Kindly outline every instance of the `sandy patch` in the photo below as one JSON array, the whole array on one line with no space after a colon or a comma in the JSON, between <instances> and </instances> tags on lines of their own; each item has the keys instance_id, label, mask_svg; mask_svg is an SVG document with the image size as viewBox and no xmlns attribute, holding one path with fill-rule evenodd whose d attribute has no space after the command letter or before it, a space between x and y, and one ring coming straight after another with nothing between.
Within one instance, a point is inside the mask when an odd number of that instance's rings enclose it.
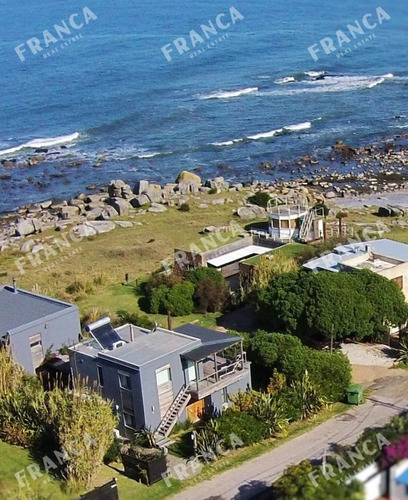
<instances>
[{"instance_id":1,"label":"sandy patch","mask_svg":"<svg viewBox=\"0 0 408 500\"><path fill-rule=\"evenodd\" d=\"M342 352L348 357L352 365L377 366L385 367L389 368L393 366L395 361L398 356L398 351L386 345L376 344L376 345L347 343L341 345Z\"/></svg>"}]
</instances>

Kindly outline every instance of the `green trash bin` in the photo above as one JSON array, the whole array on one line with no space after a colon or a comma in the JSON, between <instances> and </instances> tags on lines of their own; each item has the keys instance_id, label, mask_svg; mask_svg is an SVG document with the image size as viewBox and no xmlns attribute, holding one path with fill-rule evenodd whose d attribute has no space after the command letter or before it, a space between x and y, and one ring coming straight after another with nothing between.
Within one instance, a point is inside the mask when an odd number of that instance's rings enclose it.
<instances>
[{"instance_id":1,"label":"green trash bin","mask_svg":"<svg viewBox=\"0 0 408 500\"><path fill-rule=\"evenodd\" d=\"M357 405L361 403L363 398L363 386L359 384L354 384L348 388L346 392L347 394L347 400L348 404L353 404Z\"/></svg>"}]
</instances>

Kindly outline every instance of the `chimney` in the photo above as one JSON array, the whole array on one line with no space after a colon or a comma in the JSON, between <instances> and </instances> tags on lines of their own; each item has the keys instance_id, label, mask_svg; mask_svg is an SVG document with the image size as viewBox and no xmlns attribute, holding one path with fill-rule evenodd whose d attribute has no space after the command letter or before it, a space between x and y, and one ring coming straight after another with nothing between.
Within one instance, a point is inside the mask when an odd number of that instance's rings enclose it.
<instances>
[{"instance_id":1,"label":"chimney","mask_svg":"<svg viewBox=\"0 0 408 500\"><path fill-rule=\"evenodd\" d=\"M16 278L13 278L12 282L13 284L13 293L17 294L18 293L17 286L17 282Z\"/></svg>"}]
</instances>

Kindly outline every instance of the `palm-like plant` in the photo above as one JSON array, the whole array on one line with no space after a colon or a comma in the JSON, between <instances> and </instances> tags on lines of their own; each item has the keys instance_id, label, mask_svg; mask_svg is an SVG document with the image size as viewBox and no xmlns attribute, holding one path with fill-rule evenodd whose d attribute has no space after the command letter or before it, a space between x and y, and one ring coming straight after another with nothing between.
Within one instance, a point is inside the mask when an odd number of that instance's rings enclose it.
<instances>
[{"instance_id":1,"label":"palm-like plant","mask_svg":"<svg viewBox=\"0 0 408 500\"><path fill-rule=\"evenodd\" d=\"M402 340L404 341L401 341L401 346L399 350L398 348L398 353L399 355L396 362L404 365L408 365L408 343L406 340Z\"/></svg>"},{"instance_id":2,"label":"palm-like plant","mask_svg":"<svg viewBox=\"0 0 408 500\"><path fill-rule=\"evenodd\" d=\"M307 370L306 370L301 380L298 380L292 383L292 387L300 402L301 414L301 419L306 419L318 413L321 409L327 405L327 401L326 398L321 396L310 380Z\"/></svg>"},{"instance_id":3,"label":"palm-like plant","mask_svg":"<svg viewBox=\"0 0 408 500\"><path fill-rule=\"evenodd\" d=\"M266 423L268 427L268 433L270 437L286 433L288 424L288 420L285 416L284 406L280 404L279 398L271 394L261 394L257 402L250 413L256 418Z\"/></svg>"}]
</instances>

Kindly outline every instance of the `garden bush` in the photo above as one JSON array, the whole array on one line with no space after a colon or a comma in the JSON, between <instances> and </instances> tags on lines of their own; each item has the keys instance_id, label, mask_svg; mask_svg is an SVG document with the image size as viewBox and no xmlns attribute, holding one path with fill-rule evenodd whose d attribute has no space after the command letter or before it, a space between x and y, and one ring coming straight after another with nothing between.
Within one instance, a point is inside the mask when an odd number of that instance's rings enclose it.
<instances>
[{"instance_id":1,"label":"garden bush","mask_svg":"<svg viewBox=\"0 0 408 500\"><path fill-rule=\"evenodd\" d=\"M234 447L234 439L230 439L232 435L236 436L242 442L244 446L255 444L263 440L268 434L268 427L266 423L257 419L253 416L248 414L227 410L217 421L218 426L217 431L225 446L228 448Z\"/></svg>"}]
</instances>

